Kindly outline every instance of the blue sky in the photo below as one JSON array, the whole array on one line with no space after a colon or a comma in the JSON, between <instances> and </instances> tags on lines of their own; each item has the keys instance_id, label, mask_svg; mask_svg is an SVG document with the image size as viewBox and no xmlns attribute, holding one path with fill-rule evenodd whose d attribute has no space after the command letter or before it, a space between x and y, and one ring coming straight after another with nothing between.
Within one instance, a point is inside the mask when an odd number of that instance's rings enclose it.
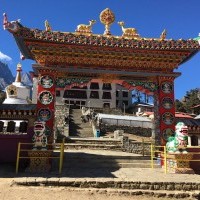
<instances>
[{"instance_id":1,"label":"blue sky","mask_svg":"<svg viewBox=\"0 0 200 200\"><path fill-rule=\"evenodd\" d=\"M126 27L133 27L137 29L139 34L143 37L147 37L154 38L159 37L163 29L167 29L167 38L180 39L180 38L187 39L197 37L200 31L200 1L198 0L144 0L76 0L72 1L68 0L19 0L15 1L7 0L0 0L0 13L2 16L4 12L6 12L10 21L20 19L23 25L32 28L44 29L44 21L47 19L51 25L53 30L57 30L67 32L74 32L78 24L87 24L89 20L94 19L98 21L93 27L93 33L99 34L103 34L104 26L99 22L99 13L106 8L110 8L115 14L116 21L111 27L111 33L114 35L121 35L122 33L120 28L117 22L124 20ZM175 80L175 98L180 99L191 89L198 88L200 87L200 52L187 62L180 66L177 71L183 74ZM1 28L0 29L0 59L5 59L9 64L11 70L14 75L17 63L21 61L18 48L11 34ZM34 61L30 60L26 60L21 62L24 71L31 71L31 66Z\"/></svg>"}]
</instances>

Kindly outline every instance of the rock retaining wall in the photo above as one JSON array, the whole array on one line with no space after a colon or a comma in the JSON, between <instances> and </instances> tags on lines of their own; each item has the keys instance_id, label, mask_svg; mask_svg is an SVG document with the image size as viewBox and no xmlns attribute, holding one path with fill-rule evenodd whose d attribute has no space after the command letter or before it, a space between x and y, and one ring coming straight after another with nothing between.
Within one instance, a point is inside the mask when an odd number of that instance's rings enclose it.
<instances>
[{"instance_id":1,"label":"rock retaining wall","mask_svg":"<svg viewBox=\"0 0 200 200\"><path fill-rule=\"evenodd\" d=\"M120 130L124 130L125 133L128 133L143 137L151 137L152 135L152 130L149 128L134 127L126 126L122 126L110 125L101 123L100 125L100 129L101 133L112 132L114 133L114 131L120 129Z\"/></svg>"}]
</instances>

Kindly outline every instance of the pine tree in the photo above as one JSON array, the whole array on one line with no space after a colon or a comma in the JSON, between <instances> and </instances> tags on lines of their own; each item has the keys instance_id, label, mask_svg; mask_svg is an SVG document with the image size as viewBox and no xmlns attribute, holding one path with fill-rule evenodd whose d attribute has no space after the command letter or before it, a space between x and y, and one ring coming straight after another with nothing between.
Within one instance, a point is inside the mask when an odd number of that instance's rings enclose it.
<instances>
[{"instance_id":1,"label":"pine tree","mask_svg":"<svg viewBox=\"0 0 200 200\"><path fill-rule=\"evenodd\" d=\"M194 88L196 89L191 89L191 90L186 92L186 94L183 99L182 101L177 100L175 101L176 111L180 112L184 112L198 114L200 113L200 88Z\"/></svg>"}]
</instances>

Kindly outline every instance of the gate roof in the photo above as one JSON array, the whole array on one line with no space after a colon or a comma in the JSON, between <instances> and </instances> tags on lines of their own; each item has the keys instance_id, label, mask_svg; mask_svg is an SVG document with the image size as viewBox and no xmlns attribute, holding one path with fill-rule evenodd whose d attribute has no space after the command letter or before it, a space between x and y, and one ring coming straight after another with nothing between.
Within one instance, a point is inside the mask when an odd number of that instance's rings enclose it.
<instances>
[{"instance_id":1,"label":"gate roof","mask_svg":"<svg viewBox=\"0 0 200 200\"><path fill-rule=\"evenodd\" d=\"M98 70L112 70L124 72L138 72L163 73L165 74L170 73L174 74L174 69L178 68L178 66L189 59L200 50L199 41L192 39L185 40L181 39L178 40L157 38L140 38L109 35L87 34L76 32L64 32L48 30L41 30L28 28L19 23L18 21L8 22L6 17L4 25L13 35L21 52L25 58L34 60L41 66L47 66L58 70L67 71L68 67L72 67L76 66L77 68L82 69Z\"/></svg>"}]
</instances>

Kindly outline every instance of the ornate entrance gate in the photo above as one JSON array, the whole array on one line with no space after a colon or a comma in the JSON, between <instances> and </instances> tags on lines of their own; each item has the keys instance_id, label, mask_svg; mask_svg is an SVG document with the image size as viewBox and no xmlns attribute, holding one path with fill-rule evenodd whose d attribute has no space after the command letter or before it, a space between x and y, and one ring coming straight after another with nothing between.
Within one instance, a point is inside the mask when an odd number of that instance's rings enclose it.
<instances>
[{"instance_id":1,"label":"ornate entrance gate","mask_svg":"<svg viewBox=\"0 0 200 200\"><path fill-rule=\"evenodd\" d=\"M135 28L124 28L124 22L119 22L123 32L122 36L115 36L111 34L110 27L115 19L114 15L111 10L106 9L100 13L100 20L105 26L105 32L101 35L92 33L91 27L97 21L91 20L89 25L78 25L75 33L53 31L47 22L45 30L32 29L22 26L18 21L8 22L6 15L4 15L4 28L11 32L14 36L21 52L25 58L35 60L37 64L32 65L35 72L39 77L37 105L38 115L39 119L43 111L48 112L50 117L46 121L47 126L52 130L53 129L55 105L55 93L56 87L63 88L72 83L79 81L81 85L94 78L101 79L105 82L113 81L122 85L130 90L135 88L144 92L154 95L156 140L160 144L164 144L168 133L174 132L174 119L175 115L174 94L174 80L181 74L173 71L181 64L198 52L200 48L197 40L171 40L166 39L166 30L161 34L160 38L144 38L140 36Z\"/></svg>"}]
</instances>

